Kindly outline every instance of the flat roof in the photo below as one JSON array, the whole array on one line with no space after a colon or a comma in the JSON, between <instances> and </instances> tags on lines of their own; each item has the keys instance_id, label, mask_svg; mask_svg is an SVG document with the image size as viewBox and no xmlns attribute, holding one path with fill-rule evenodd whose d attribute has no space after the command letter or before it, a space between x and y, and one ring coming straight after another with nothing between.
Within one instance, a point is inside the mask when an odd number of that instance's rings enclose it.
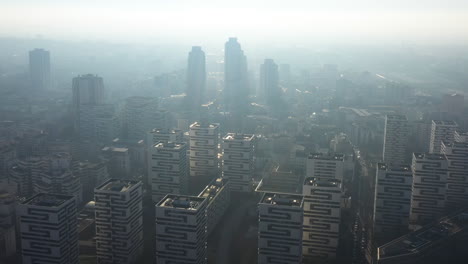
<instances>
[{"instance_id":1,"label":"flat roof","mask_svg":"<svg viewBox=\"0 0 468 264\"><path fill-rule=\"evenodd\" d=\"M455 121L449 120L433 120L431 121L437 125L450 126L457 126L457 123Z\"/></svg>"},{"instance_id":2,"label":"flat roof","mask_svg":"<svg viewBox=\"0 0 468 264\"><path fill-rule=\"evenodd\" d=\"M205 201L205 198L200 197L196 196L180 195L168 194L156 205L157 207L170 208L185 210L196 210L200 209L201 204Z\"/></svg>"},{"instance_id":3,"label":"flat roof","mask_svg":"<svg viewBox=\"0 0 468 264\"><path fill-rule=\"evenodd\" d=\"M175 129L159 128L154 128L148 133L155 134L175 134L183 132L181 131L183 130Z\"/></svg>"},{"instance_id":4,"label":"flat roof","mask_svg":"<svg viewBox=\"0 0 468 264\"><path fill-rule=\"evenodd\" d=\"M209 185L207 185L203 191L198 195L198 197L207 198L211 198L216 196L219 192L226 184L228 181L228 179L218 178L217 178L212 181L211 181Z\"/></svg>"},{"instance_id":5,"label":"flat roof","mask_svg":"<svg viewBox=\"0 0 468 264\"><path fill-rule=\"evenodd\" d=\"M251 141L254 137L254 135L253 134L249 134L233 133L227 133L225 137L223 137L223 140L234 140Z\"/></svg>"},{"instance_id":6,"label":"flat roof","mask_svg":"<svg viewBox=\"0 0 468 264\"><path fill-rule=\"evenodd\" d=\"M445 160L446 158L447 157L443 154L429 153L413 153L414 157L416 157L416 159L420 159L437 160Z\"/></svg>"},{"instance_id":7,"label":"flat roof","mask_svg":"<svg viewBox=\"0 0 468 264\"><path fill-rule=\"evenodd\" d=\"M131 188L136 185L140 183L139 181L131 180L111 179L108 180L100 186L96 188L99 190L109 191L120 192L126 192Z\"/></svg>"},{"instance_id":8,"label":"flat roof","mask_svg":"<svg viewBox=\"0 0 468 264\"><path fill-rule=\"evenodd\" d=\"M392 114L390 114L386 116L388 118L386 119L396 120L400 120L404 121L408 119L407 118L405 115Z\"/></svg>"},{"instance_id":9,"label":"flat roof","mask_svg":"<svg viewBox=\"0 0 468 264\"><path fill-rule=\"evenodd\" d=\"M26 205L30 205L48 207L58 207L67 201L74 199L74 196L60 195L54 194L40 193L23 202L22 204Z\"/></svg>"},{"instance_id":10,"label":"flat roof","mask_svg":"<svg viewBox=\"0 0 468 264\"><path fill-rule=\"evenodd\" d=\"M401 257L419 253L429 248L435 244L443 241L468 228L468 208L467 208L446 217L442 218L436 223L425 226L418 230L405 235L379 247L377 253L378 260Z\"/></svg>"},{"instance_id":11,"label":"flat roof","mask_svg":"<svg viewBox=\"0 0 468 264\"><path fill-rule=\"evenodd\" d=\"M220 125L219 124L215 123L213 123L197 122L196 122L191 125L190 124L190 128L216 128Z\"/></svg>"},{"instance_id":12,"label":"flat roof","mask_svg":"<svg viewBox=\"0 0 468 264\"><path fill-rule=\"evenodd\" d=\"M458 142L454 141L456 142L447 143L443 141L441 142L446 146L456 148L468 148L468 142Z\"/></svg>"},{"instance_id":13,"label":"flat roof","mask_svg":"<svg viewBox=\"0 0 468 264\"><path fill-rule=\"evenodd\" d=\"M304 185L314 186L319 187L341 187L341 182L340 180L331 178L332 179L317 178L313 177L309 177L304 180Z\"/></svg>"},{"instance_id":14,"label":"flat roof","mask_svg":"<svg viewBox=\"0 0 468 264\"><path fill-rule=\"evenodd\" d=\"M260 203L265 204L282 206L301 207L303 206L303 196L299 195L288 194L274 193L265 193L262 198Z\"/></svg>"},{"instance_id":15,"label":"flat roof","mask_svg":"<svg viewBox=\"0 0 468 264\"><path fill-rule=\"evenodd\" d=\"M381 170L389 171L402 172L411 172L411 166L409 165L388 165L385 163L378 163L378 169Z\"/></svg>"},{"instance_id":16,"label":"flat roof","mask_svg":"<svg viewBox=\"0 0 468 264\"><path fill-rule=\"evenodd\" d=\"M344 154L336 153L326 154L328 153L310 153L308 157L308 159L327 160L331 160L344 161L345 156Z\"/></svg>"},{"instance_id":17,"label":"flat roof","mask_svg":"<svg viewBox=\"0 0 468 264\"><path fill-rule=\"evenodd\" d=\"M185 144L187 143L171 142L172 141L166 142L161 141L153 145L154 148L168 148L178 150L183 148L187 145Z\"/></svg>"}]
</instances>

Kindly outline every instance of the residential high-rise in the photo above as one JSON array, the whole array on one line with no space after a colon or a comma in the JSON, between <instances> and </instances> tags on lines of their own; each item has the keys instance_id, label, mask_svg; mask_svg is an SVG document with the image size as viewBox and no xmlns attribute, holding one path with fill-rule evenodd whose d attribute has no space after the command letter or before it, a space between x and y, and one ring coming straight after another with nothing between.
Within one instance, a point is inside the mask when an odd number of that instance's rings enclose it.
<instances>
[{"instance_id":1,"label":"residential high-rise","mask_svg":"<svg viewBox=\"0 0 468 264\"><path fill-rule=\"evenodd\" d=\"M146 142L148 147L152 147L155 144L161 141L179 142L183 142L183 134L182 130L176 129L159 128L155 128L153 129L147 133Z\"/></svg>"},{"instance_id":2,"label":"residential high-rise","mask_svg":"<svg viewBox=\"0 0 468 264\"><path fill-rule=\"evenodd\" d=\"M446 156L439 154L430 154L414 153L412 164L413 179L411 203L410 224L423 225L435 220L443 215L445 211L446 197L447 174L448 164Z\"/></svg>"},{"instance_id":3,"label":"residential high-rise","mask_svg":"<svg viewBox=\"0 0 468 264\"><path fill-rule=\"evenodd\" d=\"M258 95L264 98L266 103L271 106L278 102L280 95L279 76L278 69L278 65L271 59L265 59L263 63L260 68L260 87Z\"/></svg>"},{"instance_id":4,"label":"residential high-rise","mask_svg":"<svg viewBox=\"0 0 468 264\"><path fill-rule=\"evenodd\" d=\"M143 248L143 209L142 200L143 196L142 183L138 181L126 180L110 179L103 184L95 189L95 213L96 235L96 251L98 264L127 263L136 263L142 252Z\"/></svg>"},{"instance_id":5,"label":"residential high-rise","mask_svg":"<svg viewBox=\"0 0 468 264\"><path fill-rule=\"evenodd\" d=\"M66 195L73 195L78 205L82 202L82 187L79 176L74 174L72 170L72 156L68 153L56 153L46 157L42 157L43 162L34 167L31 168L32 172L32 180L34 193L50 193Z\"/></svg>"},{"instance_id":6,"label":"residential high-rise","mask_svg":"<svg viewBox=\"0 0 468 264\"><path fill-rule=\"evenodd\" d=\"M158 98L133 96L126 99L126 103L124 109L124 133L127 139L137 141L146 138L147 133L154 128L166 128L167 120L167 112L158 109Z\"/></svg>"},{"instance_id":7,"label":"residential high-rise","mask_svg":"<svg viewBox=\"0 0 468 264\"><path fill-rule=\"evenodd\" d=\"M429 153L439 154L441 149L441 142L450 143L454 141L454 133L458 126L454 121L449 121L433 120L431 130L430 146Z\"/></svg>"},{"instance_id":8,"label":"residential high-rise","mask_svg":"<svg viewBox=\"0 0 468 264\"><path fill-rule=\"evenodd\" d=\"M343 154L333 154L315 153L311 153L308 158L306 162L306 176L309 177L321 179L336 179L342 181L344 172L344 162L345 162Z\"/></svg>"},{"instance_id":9,"label":"residential high-rise","mask_svg":"<svg viewBox=\"0 0 468 264\"><path fill-rule=\"evenodd\" d=\"M17 213L21 243L22 247L21 249L22 263L26 264L45 263L68 264L79 264L79 256L77 218L77 210L75 198L71 196L47 194L38 194L18 205Z\"/></svg>"},{"instance_id":10,"label":"residential high-rise","mask_svg":"<svg viewBox=\"0 0 468 264\"><path fill-rule=\"evenodd\" d=\"M4 189L4 186L0 180L0 259L8 258L16 254L16 217L15 213L17 205L17 198L15 194L11 193Z\"/></svg>"},{"instance_id":11,"label":"residential high-rise","mask_svg":"<svg viewBox=\"0 0 468 264\"><path fill-rule=\"evenodd\" d=\"M249 93L247 71L247 61L243 51L240 45L237 41L237 38L230 38L225 44L224 75L224 100L225 110L232 112L240 112L244 110L243 108L248 105L248 95Z\"/></svg>"},{"instance_id":12,"label":"residential high-rise","mask_svg":"<svg viewBox=\"0 0 468 264\"><path fill-rule=\"evenodd\" d=\"M29 69L31 84L34 90L42 91L50 89L51 83L51 75L50 56L50 52L43 49L34 49L29 52Z\"/></svg>"},{"instance_id":13,"label":"residential high-rise","mask_svg":"<svg viewBox=\"0 0 468 264\"><path fill-rule=\"evenodd\" d=\"M182 263L192 264L207 264L206 212L205 213L207 200L208 199L192 196L168 195L156 205L156 262L159 264Z\"/></svg>"},{"instance_id":14,"label":"residential high-rise","mask_svg":"<svg viewBox=\"0 0 468 264\"><path fill-rule=\"evenodd\" d=\"M199 197L207 199L206 215L207 219L206 218L207 223L206 224L207 236L209 236L217 225L220 220L228 208L230 204L230 198L229 179L217 178L212 181L198 196Z\"/></svg>"},{"instance_id":15,"label":"residential high-rise","mask_svg":"<svg viewBox=\"0 0 468 264\"><path fill-rule=\"evenodd\" d=\"M468 142L468 132L456 131L455 130L454 137L455 142Z\"/></svg>"},{"instance_id":16,"label":"residential high-rise","mask_svg":"<svg viewBox=\"0 0 468 264\"><path fill-rule=\"evenodd\" d=\"M342 189L340 180L332 178L309 178L305 179L303 187L304 205L303 234L303 259L308 263L331 261L336 258L339 238L341 215L341 205Z\"/></svg>"},{"instance_id":17,"label":"residential high-rise","mask_svg":"<svg viewBox=\"0 0 468 264\"><path fill-rule=\"evenodd\" d=\"M228 133L223 139L222 148L223 152L222 159L222 177L229 179L231 191L244 192L252 192L252 182L254 171L254 152L255 136L251 134L244 134Z\"/></svg>"},{"instance_id":18,"label":"residential high-rise","mask_svg":"<svg viewBox=\"0 0 468 264\"><path fill-rule=\"evenodd\" d=\"M188 184L189 176L187 158L187 147L186 143L168 142L163 142L161 141L153 145L148 152L148 176L151 186L151 191L153 202L157 203L168 194L187 194L188 190Z\"/></svg>"},{"instance_id":19,"label":"residential high-rise","mask_svg":"<svg viewBox=\"0 0 468 264\"><path fill-rule=\"evenodd\" d=\"M374 208L374 237L381 242L386 242L401 235L408 230L411 201L413 177L411 167L406 165L394 166L390 166L384 163L377 163L376 182Z\"/></svg>"},{"instance_id":20,"label":"residential high-rise","mask_svg":"<svg viewBox=\"0 0 468 264\"><path fill-rule=\"evenodd\" d=\"M115 109L113 105L105 104L105 95L103 79L97 75L87 74L73 78L72 93L73 91L72 102L75 126L75 130L80 140L85 141L93 142L109 143L115 138L119 136L120 130L120 122L115 113Z\"/></svg>"},{"instance_id":21,"label":"residential high-rise","mask_svg":"<svg viewBox=\"0 0 468 264\"><path fill-rule=\"evenodd\" d=\"M219 126L218 124L203 122L195 122L190 127L189 135L190 139L190 176L195 177L211 177L216 176L219 170L218 153L219 131Z\"/></svg>"},{"instance_id":22,"label":"residential high-rise","mask_svg":"<svg viewBox=\"0 0 468 264\"><path fill-rule=\"evenodd\" d=\"M105 103L105 94L104 87L103 78L96 75L88 74L84 75L80 75L72 79L72 100L74 109L79 109L81 105L101 105Z\"/></svg>"},{"instance_id":23,"label":"residential high-rise","mask_svg":"<svg viewBox=\"0 0 468 264\"><path fill-rule=\"evenodd\" d=\"M258 237L258 264L282 263L285 264L295 264L302 263L303 215L303 197L300 195L278 194L272 193L265 193L258 205L259 224Z\"/></svg>"},{"instance_id":24,"label":"residential high-rise","mask_svg":"<svg viewBox=\"0 0 468 264\"><path fill-rule=\"evenodd\" d=\"M407 117L403 115L387 115L385 121L384 145L383 148L383 160L386 164L391 165L401 165L405 163L406 156L406 152L408 141L409 130Z\"/></svg>"},{"instance_id":25,"label":"residential high-rise","mask_svg":"<svg viewBox=\"0 0 468 264\"><path fill-rule=\"evenodd\" d=\"M442 142L441 149L441 153L447 157L448 165L447 185L446 196L446 206L449 212L464 208L468 206L468 142L455 142L449 143ZM460 140L459 133L456 134Z\"/></svg>"},{"instance_id":26,"label":"residential high-rise","mask_svg":"<svg viewBox=\"0 0 468 264\"><path fill-rule=\"evenodd\" d=\"M195 111L199 110L201 106L204 101L204 95L206 87L206 83L205 54L199 46L194 46L190 52L188 57L187 76L187 86L186 90L189 107L189 109Z\"/></svg>"}]
</instances>

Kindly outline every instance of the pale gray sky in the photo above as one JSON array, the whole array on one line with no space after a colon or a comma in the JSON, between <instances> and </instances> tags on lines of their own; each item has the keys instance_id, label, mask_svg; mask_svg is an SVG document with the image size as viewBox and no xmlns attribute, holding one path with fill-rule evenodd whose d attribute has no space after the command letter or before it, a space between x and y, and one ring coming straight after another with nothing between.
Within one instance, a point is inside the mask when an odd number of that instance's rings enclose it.
<instances>
[{"instance_id":1,"label":"pale gray sky","mask_svg":"<svg viewBox=\"0 0 468 264\"><path fill-rule=\"evenodd\" d=\"M398 43L403 41L427 43L447 43L468 44L468 1L462 0L230 0L71 0L0 0L0 36L30 37L39 34L53 38L105 39L135 41L158 38L181 39L192 39L222 38L233 36L251 40L280 39L284 41L291 39L300 39L305 41L390 43Z\"/></svg>"}]
</instances>

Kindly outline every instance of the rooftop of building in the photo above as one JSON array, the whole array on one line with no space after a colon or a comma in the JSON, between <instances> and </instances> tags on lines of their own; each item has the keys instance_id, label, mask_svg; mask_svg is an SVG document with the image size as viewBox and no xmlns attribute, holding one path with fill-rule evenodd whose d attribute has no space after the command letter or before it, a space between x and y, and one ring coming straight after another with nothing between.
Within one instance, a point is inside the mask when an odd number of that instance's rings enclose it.
<instances>
[{"instance_id":1,"label":"rooftop of building","mask_svg":"<svg viewBox=\"0 0 468 264\"><path fill-rule=\"evenodd\" d=\"M431 121L437 125L450 126L457 126L457 123L455 121L449 120L433 120Z\"/></svg>"},{"instance_id":2,"label":"rooftop of building","mask_svg":"<svg viewBox=\"0 0 468 264\"><path fill-rule=\"evenodd\" d=\"M251 141L253 140L255 136L253 134L249 134L233 133L227 133L226 136L223 137L223 140L238 140L247 141Z\"/></svg>"},{"instance_id":3,"label":"rooftop of building","mask_svg":"<svg viewBox=\"0 0 468 264\"><path fill-rule=\"evenodd\" d=\"M303 196L299 195L288 194L276 193L265 193L262 198L260 203L262 204L266 204L282 206L301 207L303 206Z\"/></svg>"},{"instance_id":4,"label":"rooftop of building","mask_svg":"<svg viewBox=\"0 0 468 264\"><path fill-rule=\"evenodd\" d=\"M417 159L437 160L445 160L446 158L447 157L443 154L429 153L413 153L413 156Z\"/></svg>"},{"instance_id":5,"label":"rooftop of building","mask_svg":"<svg viewBox=\"0 0 468 264\"><path fill-rule=\"evenodd\" d=\"M309 177L304 180L304 185L319 187L341 187L341 181L337 179L332 178L328 179L311 177Z\"/></svg>"},{"instance_id":6,"label":"rooftop of building","mask_svg":"<svg viewBox=\"0 0 468 264\"><path fill-rule=\"evenodd\" d=\"M215 123L203 122L204 121L200 122L196 122L190 125L190 128L214 128L212 129L219 127L219 124Z\"/></svg>"},{"instance_id":7,"label":"rooftop of building","mask_svg":"<svg viewBox=\"0 0 468 264\"><path fill-rule=\"evenodd\" d=\"M196 210L200 209L201 204L205 201L205 198L194 196L181 195L167 194L156 206L158 207L171 208L189 210Z\"/></svg>"},{"instance_id":8,"label":"rooftop of building","mask_svg":"<svg viewBox=\"0 0 468 264\"><path fill-rule=\"evenodd\" d=\"M96 189L106 191L121 192L126 192L136 185L141 184L141 181L131 180L113 179L109 179L104 183Z\"/></svg>"},{"instance_id":9,"label":"rooftop of building","mask_svg":"<svg viewBox=\"0 0 468 264\"><path fill-rule=\"evenodd\" d=\"M154 148L160 148L171 149L178 150L183 149L186 145L186 143L180 142L182 143L177 142L165 141L167 142L161 141L153 145Z\"/></svg>"},{"instance_id":10,"label":"rooftop of building","mask_svg":"<svg viewBox=\"0 0 468 264\"><path fill-rule=\"evenodd\" d=\"M413 255L414 254L418 254L430 248L438 243L440 243L462 231L468 230L468 208L460 211L449 216L442 218L436 223L425 226L418 230L405 235L379 247L377 253L378 260L395 258Z\"/></svg>"},{"instance_id":11,"label":"rooftop of building","mask_svg":"<svg viewBox=\"0 0 468 264\"><path fill-rule=\"evenodd\" d=\"M407 118L405 115L392 114L390 114L386 116L388 118L386 119L393 120L400 120L404 121L408 119Z\"/></svg>"},{"instance_id":12,"label":"rooftop of building","mask_svg":"<svg viewBox=\"0 0 468 264\"><path fill-rule=\"evenodd\" d=\"M458 134L460 136L468 136L468 131L462 131L459 130L455 131L455 134Z\"/></svg>"},{"instance_id":13,"label":"rooftop of building","mask_svg":"<svg viewBox=\"0 0 468 264\"><path fill-rule=\"evenodd\" d=\"M447 147L462 148L468 148L468 142L456 142L458 141L447 143L443 141L442 140L442 144Z\"/></svg>"},{"instance_id":14,"label":"rooftop of building","mask_svg":"<svg viewBox=\"0 0 468 264\"><path fill-rule=\"evenodd\" d=\"M101 151L108 152L123 153L128 152L128 148L122 147L111 147L107 146L101 149L103 150Z\"/></svg>"},{"instance_id":15,"label":"rooftop of building","mask_svg":"<svg viewBox=\"0 0 468 264\"><path fill-rule=\"evenodd\" d=\"M160 128L154 128L148 133L155 134L177 134L182 132L182 130L176 129Z\"/></svg>"},{"instance_id":16,"label":"rooftop of building","mask_svg":"<svg viewBox=\"0 0 468 264\"><path fill-rule=\"evenodd\" d=\"M344 154L334 153L310 153L308 157L308 159L327 160L344 161L345 156Z\"/></svg>"},{"instance_id":17,"label":"rooftop of building","mask_svg":"<svg viewBox=\"0 0 468 264\"><path fill-rule=\"evenodd\" d=\"M29 199L28 199L21 203L25 205L30 205L48 207L58 207L62 205L64 203L74 198L73 196L61 195L53 194L39 193Z\"/></svg>"},{"instance_id":18,"label":"rooftop of building","mask_svg":"<svg viewBox=\"0 0 468 264\"><path fill-rule=\"evenodd\" d=\"M409 165L389 165L385 163L378 163L378 169L381 170L399 172L411 172L411 166Z\"/></svg>"},{"instance_id":19,"label":"rooftop of building","mask_svg":"<svg viewBox=\"0 0 468 264\"><path fill-rule=\"evenodd\" d=\"M223 187L227 184L228 180L229 179L217 178L209 183L205 188L198 196L198 197L205 198L211 198L216 196Z\"/></svg>"}]
</instances>

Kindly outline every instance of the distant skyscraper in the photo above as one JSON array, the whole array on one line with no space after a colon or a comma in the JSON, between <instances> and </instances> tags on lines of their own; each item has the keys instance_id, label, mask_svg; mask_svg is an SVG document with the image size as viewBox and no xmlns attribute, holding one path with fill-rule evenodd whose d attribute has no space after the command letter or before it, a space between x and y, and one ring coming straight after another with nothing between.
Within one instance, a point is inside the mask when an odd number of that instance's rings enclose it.
<instances>
[{"instance_id":1,"label":"distant skyscraper","mask_svg":"<svg viewBox=\"0 0 468 264\"><path fill-rule=\"evenodd\" d=\"M437 154L428 154L414 153L412 164L413 180L411 204L410 223L412 224L423 225L435 220L443 215L445 211L446 197L447 171L447 159L445 155Z\"/></svg>"},{"instance_id":2,"label":"distant skyscraper","mask_svg":"<svg viewBox=\"0 0 468 264\"><path fill-rule=\"evenodd\" d=\"M77 210L75 198L71 196L44 194L38 194L18 205L17 212L19 226L22 249L21 248L22 263L27 264L43 263L78 264L79 260L78 234L77 217Z\"/></svg>"},{"instance_id":3,"label":"distant skyscraper","mask_svg":"<svg viewBox=\"0 0 468 264\"><path fill-rule=\"evenodd\" d=\"M237 38L229 38L225 45L224 74L224 102L226 110L232 112L240 112L245 111L245 107L248 103L248 96L249 92L247 70L247 61L243 51L240 45L237 41Z\"/></svg>"},{"instance_id":4,"label":"distant skyscraper","mask_svg":"<svg viewBox=\"0 0 468 264\"><path fill-rule=\"evenodd\" d=\"M206 225L206 207L207 199L193 196L168 195L156 205L156 262L159 264L183 263L192 264L207 264L207 250Z\"/></svg>"},{"instance_id":5,"label":"distant skyscraper","mask_svg":"<svg viewBox=\"0 0 468 264\"><path fill-rule=\"evenodd\" d=\"M468 206L468 142L455 142L449 143L442 142L441 153L447 156L448 164L447 188L446 193L446 206L449 211L452 211L464 208Z\"/></svg>"},{"instance_id":6,"label":"distant skyscraper","mask_svg":"<svg viewBox=\"0 0 468 264\"><path fill-rule=\"evenodd\" d=\"M72 99L74 108L76 109L83 105L101 105L105 103L105 99L103 79L99 76L90 74L82 75L77 77L73 78L72 85L73 97Z\"/></svg>"},{"instance_id":7,"label":"distant skyscraper","mask_svg":"<svg viewBox=\"0 0 468 264\"><path fill-rule=\"evenodd\" d=\"M344 171L344 154L331 154L315 153L311 153L308 158L306 162L306 176L319 179L336 179L342 182Z\"/></svg>"},{"instance_id":8,"label":"distant skyscraper","mask_svg":"<svg viewBox=\"0 0 468 264\"><path fill-rule=\"evenodd\" d=\"M384 162L390 165L400 165L405 163L406 152L408 141L408 137L409 131L408 122L406 116L402 115L387 115L385 121L385 132L384 136L383 157Z\"/></svg>"},{"instance_id":9,"label":"distant skyscraper","mask_svg":"<svg viewBox=\"0 0 468 264\"><path fill-rule=\"evenodd\" d=\"M411 203L412 185L413 180L410 166L389 166L384 163L378 163L377 168L374 209L374 235L378 241L381 238L386 242L403 234L408 230Z\"/></svg>"},{"instance_id":10,"label":"distant skyscraper","mask_svg":"<svg viewBox=\"0 0 468 264\"><path fill-rule=\"evenodd\" d=\"M42 49L35 49L29 52L29 68L32 87L35 90L43 91L49 89L51 84L50 54L49 51Z\"/></svg>"},{"instance_id":11,"label":"distant skyscraper","mask_svg":"<svg viewBox=\"0 0 468 264\"><path fill-rule=\"evenodd\" d=\"M75 126L75 131L81 140L93 142L98 142L107 143L119 135L120 126L120 122L115 115L115 110L113 106L105 103L105 99L103 79L95 75L88 74L73 78L72 93L73 91L72 102Z\"/></svg>"},{"instance_id":12,"label":"distant skyscraper","mask_svg":"<svg viewBox=\"0 0 468 264\"><path fill-rule=\"evenodd\" d=\"M290 83L291 79L291 74L290 65L288 64L281 64L279 67L279 77L280 81L283 85L287 85Z\"/></svg>"},{"instance_id":13,"label":"distant skyscraper","mask_svg":"<svg viewBox=\"0 0 468 264\"><path fill-rule=\"evenodd\" d=\"M148 177L150 181L152 197L155 203L159 202L162 198L168 194L187 194L189 176L187 158L187 147L186 143L166 142L160 142L153 145L148 152Z\"/></svg>"},{"instance_id":14,"label":"distant skyscraper","mask_svg":"<svg viewBox=\"0 0 468 264\"><path fill-rule=\"evenodd\" d=\"M218 152L219 132L219 124L211 124L204 122L195 122L190 127L189 135L190 137L190 175L193 177L211 177L216 176L219 170Z\"/></svg>"},{"instance_id":15,"label":"distant skyscraper","mask_svg":"<svg viewBox=\"0 0 468 264\"><path fill-rule=\"evenodd\" d=\"M222 177L229 179L231 191L248 192L252 191L252 182L254 171L254 152L255 136L251 134L244 134L228 133L223 139L222 147L223 151L222 160Z\"/></svg>"},{"instance_id":16,"label":"distant skyscraper","mask_svg":"<svg viewBox=\"0 0 468 264\"><path fill-rule=\"evenodd\" d=\"M329 178L320 179L314 178L306 178L303 186L304 206L303 233L303 258L305 263L309 263L332 261L336 258L340 231L339 230L341 218L341 201L342 197L341 184L340 180Z\"/></svg>"},{"instance_id":17,"label":"distant skyscraper","mask_svg":"<svg viewBox=\"0 0 468 264\"><path fill-rule=\"evenodd\" d=\"M137 96L127 98L124 110L124 132L128 140L138 141L146 138L148 132L155 128L159 128L163 129L166 128L167 118L167 112L158 109L158 98L144 97L135 97Z\"/></svg>"},{"instance_id":18,"label":"distant skyscraper","mask_svg":"<svg viewBox=\"0 0 468 264\"><path fill-rule=\"evenodd\" d=\"M96 235L96 251L98 264L127 263L134 263L142 253L143 247L143 211L142 198L143 196L142 183L137 181L110 179L103 184L95 189L95 213Z\"/></svg>"},{"instance_id":19,"label":"distant skyscraper","mask_svg":"<svg viewBox=\"0 0 468 264\"><path fill-rule=\"evenodd\" d=\"M450 121L433 120L432 123L430 143L430 153L439 154L441 149L441 142L443 141L447 143L450 143L454 141L454 133L458 126L455 122L451 121Z\"/></svg>"},{"instance_id":20,"label":"distant skyscraper","mask_svg":"<svg viewBox=\"0 0 468 264\"><path fill-rule=\"evenodd\" d=\"M272 106L277 103L280 96L279 75L278 71L278 67L272 59L265 59L264 63L260 66L260 88L259 95L264 98L267 104Z\"/></svg>"},{"instance_id":21,"label":"distant skyscraper","mask_svg":"<svg viewBox=\"0 0 468 264\"><path fill-rule=\"evenodd\" d=\"M265 193L258 205L259 224L258 237L258 264L282 263L283 264L295 264L302 263L303 211L303 197L300 195L296 195Z\"/></svg>"},{"instance_id":22,"label":"distant skyscraper","mask_svg":"<svg viewBox=\"0 0 468 264\"><path fill-rule=\"evenodd\" d=\"M187 75L187 88L186 92L189 105L190 109L195 110L199 110L201 105L204 101L204 95L206 87L206 83L205 54L199 46L194 46L189 54L188 60Z\"/></svg>"}]
</instances>

